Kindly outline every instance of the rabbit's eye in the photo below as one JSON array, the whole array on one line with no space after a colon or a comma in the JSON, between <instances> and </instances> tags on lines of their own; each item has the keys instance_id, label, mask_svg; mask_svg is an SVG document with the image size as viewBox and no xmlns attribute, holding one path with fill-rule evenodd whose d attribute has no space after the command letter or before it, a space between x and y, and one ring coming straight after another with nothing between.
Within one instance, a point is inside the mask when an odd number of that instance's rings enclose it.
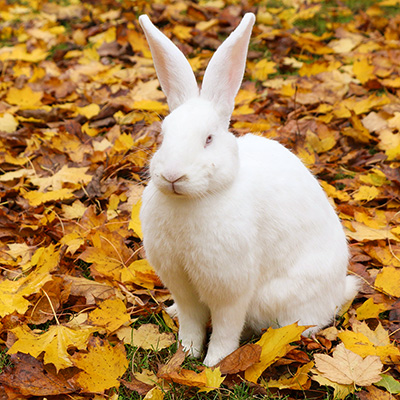
<instances>
[{"instance_id":1,"label":"rabbit's eye","mask_svg":"<svg viewBox=\"0 0 400 400\"><path fill-rule=\"evenodd\" d=\"M206 139L205 146L209 145L212 141L213 140L213 136L211 135L209 135Z\"/></svg>"}]
</instances>

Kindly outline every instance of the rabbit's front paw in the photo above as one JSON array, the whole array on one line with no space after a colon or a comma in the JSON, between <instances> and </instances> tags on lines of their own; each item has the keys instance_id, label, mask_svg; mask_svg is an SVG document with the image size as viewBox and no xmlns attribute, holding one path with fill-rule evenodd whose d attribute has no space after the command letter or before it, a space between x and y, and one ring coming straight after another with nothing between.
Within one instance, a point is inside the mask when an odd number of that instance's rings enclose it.
<instances>
[{"instance_id":1,"label":"rabbit's front paw","mask_svg":"<svg viewBox=\"0 0 400 400\"><path fill-rule=\"evenodd\" d=\"M224 357L225 359L226 354L220 354L222 353L216 354L210 354L210 352L208 352L206 357L203 362L204 365L208 367L212 367L219 363Z\"/></svg>"},{"instance_id":2,"label":"rabbit's front paw","mask_svg":"<svg viewBox=\"0 0 400 400\"><path fill-rule=\"evenodd\" d=\"M189 352L189 355L196 358L200 358L202 351L203 345L202 341L200 345L197 341L197 344L196 344L192 341L186 341L182 340L181 342L183 346L185 352Z\"/></svg>"},{"instance_id":3,"label":"rabbit's front paw","mask_svg":"<svg viewBox=\"0 0 400 400\"><path fill-rule=\"evenodd\" d=\"M165 309L165 310L170 317L173 318L177 317L178 315L178 311L176 303L173 304Z\"/></svg>"}]
</instances>

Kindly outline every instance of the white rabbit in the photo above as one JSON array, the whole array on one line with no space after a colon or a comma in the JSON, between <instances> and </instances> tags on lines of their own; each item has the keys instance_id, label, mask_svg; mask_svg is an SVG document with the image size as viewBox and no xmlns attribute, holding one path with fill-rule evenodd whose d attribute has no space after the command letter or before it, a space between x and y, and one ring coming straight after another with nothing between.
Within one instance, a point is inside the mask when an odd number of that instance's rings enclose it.
<instances>
[{"instance_id":1,"label":"white rabbit","mask_svg":"<svg viewBox=\"0 0 400 400\"><path fill-rule=\"evenodd\" d=\"M207 322L211 316L212 332L204 365L213 366L237 348L244 327L259 332L262 328L282 326L297 321L303 325L314 325L306 333L311 333L330 323L338 310L357 293L358 279L347 275L348 247L340 221L318 182L298 158L278 142L250 134L237 138L227 130L235 99L242 81L250 36L255 17L248 12L235 30L215 52L206 70L200 92L189 63L180 50L143 15L139 19L151 49L157 74L171 111L162 124L163 143L150 162L151 179L143 194L141 218L147 257L174 298L179 321L179 340L196 358L201 355L205 340Z\"/></svg>"}]
</instances>

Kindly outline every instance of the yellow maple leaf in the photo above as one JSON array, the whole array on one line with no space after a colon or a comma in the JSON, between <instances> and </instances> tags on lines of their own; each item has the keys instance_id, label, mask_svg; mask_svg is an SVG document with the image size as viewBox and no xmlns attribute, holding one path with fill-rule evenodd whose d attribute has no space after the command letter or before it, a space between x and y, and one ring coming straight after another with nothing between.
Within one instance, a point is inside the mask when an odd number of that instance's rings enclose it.
<instances>
[{"instance_id":1,"label":"yellow maple leaf","mask_svg":"<svg viewBox=\"0 0 400 400\"><path fill-rule=\"evenodd\" d=\"M172 28L172 33L179 39L183 41L188 40L192 38L192 33L191 35L192 28L190 27L185 26L181 25L175 25L173 29Z\"/></svg>"},{"instance_id":2,"label":"yellow maple leaf","mask_svg":"<svg viewBox=\"0 0 400 400\"><path fill-rule=\"evenodd\" d=\"M346 230L346 234L347 236L360 242L367 241L386 239L391 239L396 241L400 241L395 235L391 233L389 229L385 228L378 229L370 227L356 221L352 221L351 224L353 230Z\"/></svg>"},{"instance_id":3,"label":"yellow maple leaf","mask_svg":"<svg viewBox=\"0 0 400 400\"><path fill-rule=\"evenodd\" d=\"M353 324L353 332L349 331L343 331L338 334L338 336L344 344L346 348L363 357L370 355L378 355L383 363L391 362L391 357L400 357L400 350L392 344L390 342L388 333L380 323L375 330L371 330L366 324L356 321Z\"/></svg>"},{"instance_id":4,"label":"yellow maple leaf","mask_svg":"<svg viewBox=\"0 0 400 400\"><path fill-rule=\"evenodd\" d=\"M128 229L132 229L135 233L140 239L143 239L143 235L141 227L141 223L139 215L142 204L141 200L139 199L133 206L132 208L131 217L129 224Z\"/></svg>"},{"instance_id":5,"label":"yellow maple leaf","mask_svg":"<svg viewBox=\"0 0 400 400\"><path fill-rule=\"evenodd\" d=\"M319 182L322 187L326 193L329 197L336 198L341 201L345 202L350 200L350 195L347 193L343 191L337 189L332 185L322 180Z\"/></svg>"},{"instance_id":6,"label":"yellow maple leaf","mask_svg":"<svg viewBox=\"0 0 400 400\"><path fill-rule=\"evenodd\" d=\"M36 63L45 59L49 54L46 50L38 48L33 49L30 53L29 51L28 53L26 44L21 44L11 47L2 47L0 54L0 61L12 60L16 60L29 62Z\"/></svg>"},{"instance_id":7,"label":"yellow maple leaf","mask_svg":"<svg viewBox=\"0 0 400 400\"><path fill-rule=\"evenodd\" d=\"M333 131L329 130L325 130L319 133L318 135L308 129L306 133L306 137L307 141L316 152L319 153L327 152L335 146L336 140Z\"/></svg>"},{"instance_id":8,"label":"yellow maple leaf","mask_svg":"<svg viewBox=\"0 0 400 400\"><path fill-rule=\"evenodd\" d=\"M38 357L44 351L44 364L51 363L56 367L57 371L61 369L73 366L68 350L71 346L80 349L85 349L89 337L94 329L84 329L74 330L62 325L53 325L45 332L41 334L37 334L33 332L28 328L19 326L11 330L17 338L17 340L8 351L8 354L13 354L20 352L30 354L34 357Z\"/></svg>"},{"instance_id":9,"label":"yellow maple leaf","mask_svg":"<svg viewBox=\"0 0 400 400\"><path fill-rule=\"evenodd\" d=\"M115 152L126 151L131 150L134 144L134 142L132 136L128 134L122 133L116 140L113 148Z\"/></svg>"},{"instance_id":10,"label":"yellow maple leaf","mask_svg":"<svg viewBox=\"0 0 400 400\"><path fill-rule=\"evenodd\" d=\"M88 323L94 326L104 327L109 334L115 331L123 325L127 324L130 320L130 315L127 313L126 306L121 299L116 298L112 298L104 301L99 304L98 308L92 311L89 315L88 319Z\"/></svg>"},{"instance_id":11,"label":"yellow maple leaf","mask_svg":"<svg viewBox=\"0 0 400 400\"><path fill-rule=\"evenodd\" d=\"M61 189L64 183L76 184L77 188L80 188L82 184L86 184L90 182L92 178L92 175L86 174L88 167L69 167L65 164L61 169L51 176L49 177L34 177L30 178L31 183L39 187L39 192L44 192L46 189L51 188L55 191Z\"/></svg>"},{"instance_id":12,"label":"yellow maple leaf","mask_svg":"<svg viewBox=\"0 0 400 400\"><path fill-rule=\"evenodd\" d=\"M66 188L62 188L62 189L51 191L45 193L38 191L30 191L23 194L22 196L29 201L29 204L34 207L51 201L55 201L73 198L74 197L73 190Z\"/></svg>"},{"instance_id":13,"label":"yellow maple leaf","mask_svg":"<svg viewBox=\"0 0 400 400\"><path fill-rule=\"evenodd\" d=\"M16 105L22 109L30 109L39 107L42 105L41 100L43 96L43 92L34 91L27 85L20 89L15 88L17 87L11 87L8 92L6 97L6 101L11 104Z\"/></svg>"},{"instance_id":14,"label":"yellow maple leaf","mask_svg":"<svg viewBox=\"0 0 400 400\"><path fill-rule=\"evenodd\" d=\"M100 108L98 104L93 104L95 103L85 106L81 107L77 107L76 111L76 115L80 115L84 116L88 119L89 119L95 116L100 113Z\"/></svg>"},{"instance_id":15,"label":"yellow maple leaf","mask_svg":"<svg viewBox=\"0 0 400 400\"><path fill-rule=\"evenodd\" d=\"M387 266L382 269L376 277L375 282L375 287L392 296L396 297L400 297L400 269L391 266Z\"/></svg>"},{"instance_id":16,"label":"yellow maple leaf","mask_svg":"<svg viewBox=\"0 0 400 400\"><path fill-rule=\"evenodd\" d=\"M260 60L262 61L257 62L251 70L252 72L252 78L258 80L263 81L267 80L268 76L271 74L276 73L276 63L272 61L269 61L265 59Z\"/></svg>"},{"instance_id":17,"label":"yellow maple leaf","mask_svg":"<svg viewBox=\"0 0 400 400\"><path fill-rule=\"evenodd\" d=\"M221 376L221 372L219 367L213 369L206 367L205 370L206 382L206 386L201 388L200 388L199 392L209 392L216 389L220 387L225 378Z\"/></svg>"},{"instance_id":18,"label":"yellow maple leaf","mask_svg":"<svg viewBox=\"0 0 400 400\"><path fill-rule=\"evenodd\" d=\"M289 352L292 347L290 343L300 339L301 334L308 327L300 326L296 323L277 329L270 328L263 334L261 338L256 344L261 346L262 350L260 358L260 362L257 363L248 368L245 372L245 379L251 382L257 383L258 378L266 368Z\"/></svg>"},{"instance_id":19,"label":"yellow maple leaf","mask_svg":"<svg viewBox=\"0 0 400 400\"><path fill-rule=\"evenodd\" d=\"M142 110L148 111L152 111L158 114L164 115L167 113L168 107L167 105L155 100L142 100L140 101L135 101L132 106L132 108Z\"/></svg>"},{"instance_id":20,"label":"yellow maple leaf","mask_svg":"<svg viewBox=\"0 0 400 400\"><path fill-rule=\"evenodd\" d=\"M0 316L3 317L15 311L21 314L25 313L30 305L29 301L24 298L36 293L42 288L44 284L52 279L50 272L54 270L57 267L59 259L59 251L55 251L55 245L51 245L46 248L39 248L32 257L30 263L30 267L36 266L36 269L27 276L16 281L6 280L0 282Z\"/></svg>"},{"instance_id":21,"label":"yellow maple leaf","mask_svg":"<svg viewBox=\"0 0 400 400\"><path fill-rule=\"evenodd\" d=\"M80 200L77 200L71 205L62 204L61 207L64 218L69 219L80 219L83 215L87 208Z\"/></svg>"},{"instance_id":22,"label":"yellow maple leaf","mask_svg":"<svg viewBox=\"0 0 400 400\"><path fill-rule=\"evenodd\" d=\"M123 261L119 259L117 255L110 255L100 247L87 247L83 253L78 257L88 263L92 263L95 270L102 275L110 277L114 279L120 280L120 274L124 267Z\"/></svg>"},{"instance_id":23,"label":"yellow maple leaf","mask_svg":"<svg viewBox=\"0 0 400 400\"><path fill-rule=\"evenodd\" d=\"M353 199L357 201L370 201L377 197L380 193L379 189L378 188L374 186L369 186L363 185L359 187L359 189L354 193L353 194Z\"/></svg>"},{"instance_id":24,"label":"yellow maple leaf","mask_svg":"<svg viewBox=\"0 0 400 400\"><path fill-rule=\"evenodd\" d=\"M75 366L83 370L72 378L85 392L102 393L107 389L114 387L118 388L120 385L119 379L125 372L128 366L124 345L120 343L113 347L108 342L97 337L91 337L88 346L88 352L82 352L76 353L71 357Z\"/></svg>"},{"instance_id":25,"label":"yellow maple leaf","mask_svg":"<svg viewBox=\"0 0 400 400\"><path fill-rule=\"evenodd\" d=\"M159 280L153 268L145 258L141 260L137 260L133 262L127 267L122 270L120 279L122 283L133 283L138 285L149 289L153 289L156 282L158 283Z\"/></svg>"},{"instance_id":26,"label":"yellow maple leaf","mask_svg":"<svg viewBox=\"0 0 400 400\"><path fill-rule=\"evenodd\" d=\"M379 318L379 314L387 310L388 308L389 307L382 303L375 304L373 300L373 298L370 298L366 301L356 310L357 314L357 319L361 321L366 319L373 318Z\"/></svg>"},{"instance_id":27,"label":"yellow maple leaf","mask_svg":"<svg viewBox=\"0 0 400 400\"><path fill-rule=\"evenodd\" d=\"M143 399L144 400L163 400L164 398L164 393L160 388L156 387L154 387L149 391Z\"/></svg>"},{"instance_id":28,"label":"yellow maple leaf","mask_svg":"<svg viewBox=\"0 0 400 400\"><path fill-rule=\"evenodd\" d=\"M119 329L116 333L119 339L123 341L126 344L128 344L145 349L158 351L165 348L170 346L176 342L175 335L171 333L166 332L162 333L159 332L159 326L152 324L142 324L138 329L134 329L130 327L123 327Z\"/></svg>"},{"instance_id":29,"label":"yellow maple leaf","mask_svg":"<svg viewBox=\"0 0 400 400\"><path fill-rule=\"evenodd\" d=\"M366 83L368 80L372 80L376 78L374 74L374 71L375 67L369 63L367 59L363 58L364 59L357 60L354 62L353 67L353 72L355 76L361 83L362 84Z\"/></svg>"},{"instance_id":30,"label":"yellow maple leaf","mask_svg":"<svg viewBox=\"0 0 400 400\"><path fill-rule=\"evenodd\" d=\"M135 52L141 52L145 58L152 58L150 50L146 40L143 34L139 34L136 30L132 29L129 29L127 33L127 39L132 48Z\"/></svg>"}]
</instances>

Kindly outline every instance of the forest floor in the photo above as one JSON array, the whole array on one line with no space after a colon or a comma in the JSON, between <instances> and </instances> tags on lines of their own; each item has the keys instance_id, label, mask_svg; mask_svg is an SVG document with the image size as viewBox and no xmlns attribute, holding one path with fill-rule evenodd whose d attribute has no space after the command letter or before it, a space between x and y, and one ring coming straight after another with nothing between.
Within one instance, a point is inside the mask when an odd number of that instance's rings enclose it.
<instances>
[{"instance_id":1,"label":"forest floor","mask_svg":"<svg viewBox=\"0 0 400 400\"><path fill-rule=\"evenodd\" d=\"M239 2L232 0L88 1L0 0L0 399L222 399L394 399L400 392L400 56L400 0L338 0L324 1L276 0ZM252 338L213 370L186 356L175 341L179 322L170 318L163 309L172 299L145 258L139 221L140 197L148 178L147 165L159 142L160 122L169 112L157 80L149 49L137 20L144 12L186 54L200 82L212 53L250 10L256 14L244 80L231 122L231 129L237 136L251 131L279 141L300 157L319 180L343 222L351 250L350 272L364 282L359 294L330 327L313 338L301 338L302 327L295 325L266 331L262 337Z\"/></svg>"}]
</instances>

